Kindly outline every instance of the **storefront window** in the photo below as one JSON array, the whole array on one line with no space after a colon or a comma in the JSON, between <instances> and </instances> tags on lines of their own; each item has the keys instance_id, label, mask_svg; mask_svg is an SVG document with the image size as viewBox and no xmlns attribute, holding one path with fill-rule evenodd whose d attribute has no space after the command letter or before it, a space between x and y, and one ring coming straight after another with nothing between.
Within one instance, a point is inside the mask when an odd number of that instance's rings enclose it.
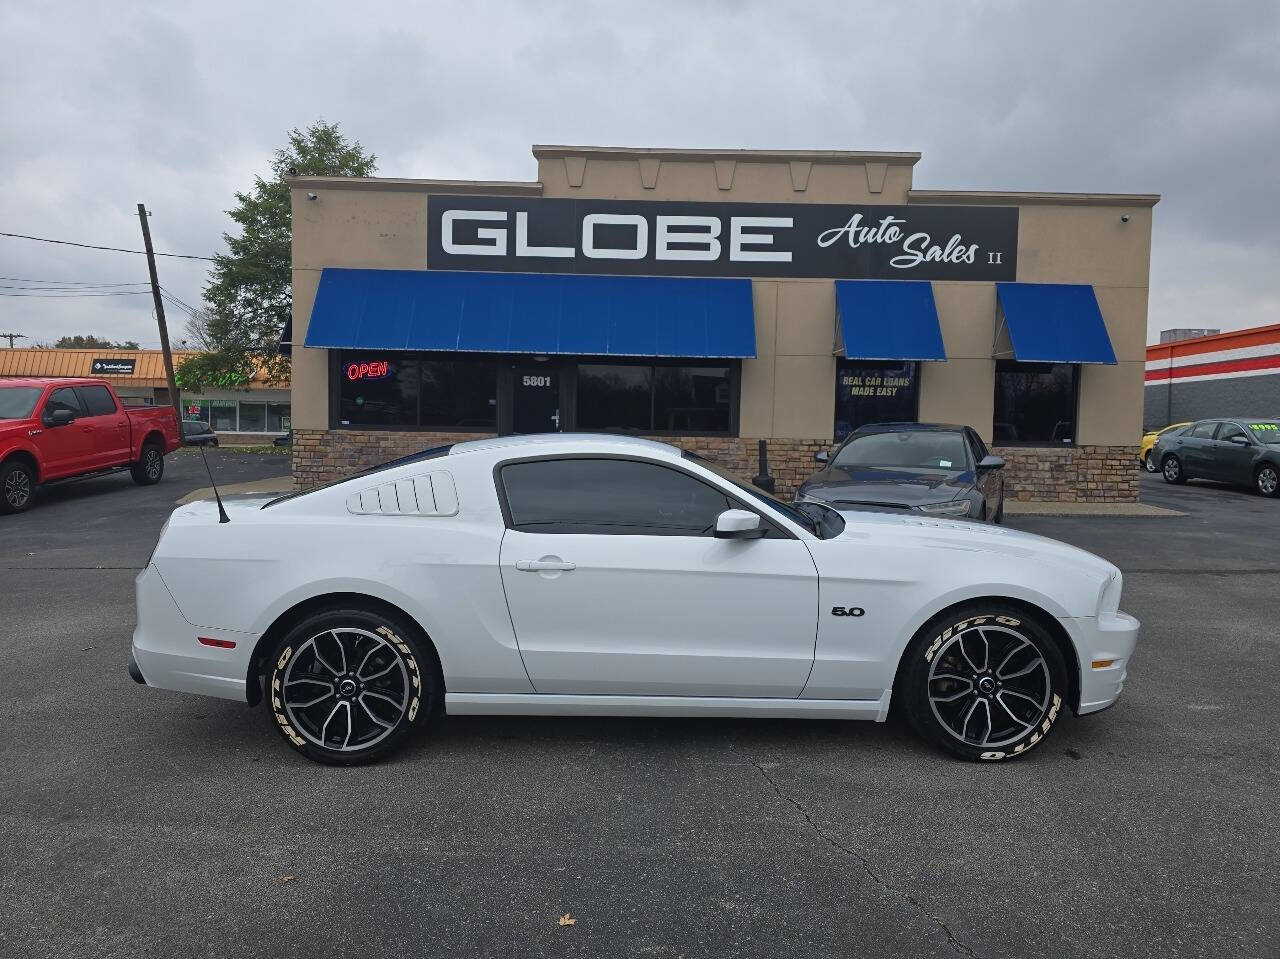
<instances>
[{"instance_id":1,"label":"storefront window","mask_svg":"<svg viewBox=\"0 0 1280 959\"><path fill-rule=\"evenodd\" d=\"M239 432L264 432L266 428L266 403L254 403L240 402L239 407Z\"/></svg>"},{"instance_id":2,"label":"storefront window","mask_svg":"<svg viewBox=\"0 0 1280 959\"><path fill-rule=\"evenodd\" d=\"M580 429L625 429L639 432L676 433L729 433L731 429L731 368L727 366L681 366L625 364L582 364L578 366L576 427Z\"/></svg>"},{"instance_id":3,"label":"storefront window","mask_svg":"<svg viewBox=\"0 0 1280 959\"><path fill-rule=\"evenodd\" d=\"M291 426L291 404L286 403L282 404L272 403L267 405L267 432L290 432Z\"/></svg>"},{"instance_id":4,"label":"storefront window","mask_svg":"<svg viewBox=\"0 0 1280 959\"><path fill-rule=\"evenodd\" d=\"M424 427L476 431L493 431L496 427L497 415L496 364L484 361L446 361L426 360L421 363L421 404L420 425Z\"/></svg>"},{"instance_id":5,"label":"storefront window","mask_svg":"<svg viewBox=\"0 0 1280 959\"><path fill-rule=\"evenodd\" d=\"M419 363L417 359L368 354L344 353L341 357L338 373L339 383L339 421L342 426L372 425L381 426L416 426L418 422L418 403L420 383Z\"/></svg>"},{"instance_id":6,"label":"storefront window","mask_svg":"<svg viewBox=\"0 0 1280 959\"><path fill-rule=\"evenodd\" d=\"M208 421L215 432L237 432L237 403L227 401L213 401L208 404L209 417Z\"/></svg>"},{"instance_id":7,"label":"storefront window","mask_svg":"<svg viewBox=\"0 0 1280 959\"><path fill-rule=\"evenodd\" d=\"M841 358L837 364L834 436L838 442L860 427L874 423L917 421L919 363L912 361L875 361Z\"/></svg>"},{"instance_id":8,"label":"storefront window","mask_svg":"<svg viewBox=\"0 0 1280 959\"><path fill-rule=\"evenodd\" d=\"M339 423L344 426L390 426L487 432L495 430L497 421L497 367L495 362L481 359L440 359L392 354L373 355L344 352L339 359ZM288 417L289 409L285 406L283 416Z\"/></svg>"},{"instance_id":9,"label":"storefront window","mask_svg":"<svg viewBox=\"0 0 1280 959\"><path fill-rule=\"evenodd\" d=\"M646 431L652 429L653 368L648 366L583 364L578 367L577 406L577 426L581 429L623 429Z\"/></svg>"},{"instance_id":10,"label":"storefront window","mask_svg":"<svg viewBox=\"0 0 1280 959\"><path fill-rule=\"evenodd\" d=\"M1064 364L1026 363L1000 360L996 363L993 444L1029 444L1060 445L1074 442L1076 421L1078 365Z\"/></svg>"}]
</instances>

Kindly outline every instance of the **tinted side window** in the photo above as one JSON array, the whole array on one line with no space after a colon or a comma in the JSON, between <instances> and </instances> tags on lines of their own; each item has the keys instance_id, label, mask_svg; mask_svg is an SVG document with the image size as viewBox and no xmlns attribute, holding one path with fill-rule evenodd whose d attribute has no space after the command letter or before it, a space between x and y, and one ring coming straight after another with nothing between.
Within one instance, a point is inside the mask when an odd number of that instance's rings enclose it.
<instances>
[{"instance_id":1,"label":"tinted side window","mask_svg":"<svg viewBox=\"0 0 1280 959\"><path fill-rule=\"evenodd\" d=\"M1244 431L1239 425L1232 423L1222 423L1216 437L1219 441L1229 440L1232 436L1238 436L1247 437Z\"/></svg>"},{"instance_id":2,"label":"tinted side window","mask_svg":"<svg viewBox=\"0 0 1280 959\"><path fill-rule=\"evenodd\" d=\"M618 459L563 459L508 464L500 470L513 528L526 532L631 535L711 536L717 515L732 506L726 494L682 472L656 464Z\"/></svg>"},{"instance_id":3,"label":"tinted side window","mask_svg":"<svg viewBox=\"0 0 1280 959\"><path fill-rule=\"evenodd\" d=\"M1196 438L1212 438L1215 430L1218 424L1211 422L1206 423L1200 423L1193 426L1190 431L1190 436Z\"/></svg>"},{"instance_id":4,"label":"tinted side window","mask_svg":"<svg viewBox=\"0 0 1280 959\"><path fill-rule=\"evenodd\" d=\"M85 416L96 416L112 414L116 412L116 405L108 389L103 386L88 386L77 388L85 409Z\"/></svg>"},{"instance_id":5,"label":"tinted side window","mask_svg":"<svg viewBox=\"0 0 1280 959\"><path fill-rule=\"evenodd\" d=\"M50 414L59 410L69 410L77 417L84 416L83 410L77 396L75 389L70 387L65 387L54 390L45 406L45 413Z\"/></svg>"}]
</instances>

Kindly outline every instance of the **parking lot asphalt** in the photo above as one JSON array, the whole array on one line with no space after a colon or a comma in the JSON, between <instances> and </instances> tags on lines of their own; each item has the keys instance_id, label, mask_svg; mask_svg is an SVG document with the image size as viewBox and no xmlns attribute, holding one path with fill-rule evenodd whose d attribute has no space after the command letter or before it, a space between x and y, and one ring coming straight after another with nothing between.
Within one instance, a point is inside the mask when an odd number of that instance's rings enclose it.
<instances>
[{"instance_id":1,"label":"parking lot asphalt","mask_svg":"<svg viewBox=\"0 0 1280 959\"><path fill-rule=\"evenodd\" d=\"M1276 703L1280 670L1280 502L1202 484L1174 488L1144 476L1143 499L1187 513L1173 518L1010 517L1012 525L1072 542L1115 561L1126 573L1123 607L1143 620L1143 633L1120 704L1099 716L1060 720L1051 738L1019 762L981 766L950 760L921 744L901 726L808 721L448 718L396 759L375 767L342 770L314 765L287 749L261 709L138 687L124 673L134 616L132 583L175 499L207 482L198 456L178 455L159 487L135 488L126 475L51 490L27 515L0 518L0 724L0 956L701 956L1256 957L1280 955L1280 757ZM288 458L217 452L209 454L222 483L287 472Z\"/></svg>"}]
</instances>

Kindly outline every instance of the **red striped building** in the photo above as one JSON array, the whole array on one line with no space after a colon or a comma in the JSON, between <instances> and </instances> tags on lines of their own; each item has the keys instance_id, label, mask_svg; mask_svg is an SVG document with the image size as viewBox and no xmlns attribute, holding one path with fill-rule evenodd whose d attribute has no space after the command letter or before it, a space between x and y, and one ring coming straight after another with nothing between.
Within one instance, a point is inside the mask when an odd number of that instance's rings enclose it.
<instances>
[{"instance_id":1,"label":"red striped building","mask_svg":"<svg viewBox=\"0 0 1280 959\"><path fill-rule=\"evenodd\" d=\"M1280 324L1147 346L1146 353L1144 423L1147 428L1156 428L1170 423L1222 416L1280 416Z\"/></svg>"}]
</instances>

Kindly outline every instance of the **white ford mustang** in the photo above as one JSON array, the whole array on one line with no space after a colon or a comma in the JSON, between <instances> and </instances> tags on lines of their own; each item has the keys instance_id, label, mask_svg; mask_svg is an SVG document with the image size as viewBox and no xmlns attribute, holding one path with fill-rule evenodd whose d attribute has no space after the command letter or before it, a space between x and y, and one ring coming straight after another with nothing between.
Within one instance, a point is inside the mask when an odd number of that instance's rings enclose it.
<instances>
[{"instance_id":1,"label":"white ford mustang","mask_svg":"<svg viewBox=\"0 0 1280 959\"><path fill-rule=\"evenodd\" d=\"M211 501L179 507L136 583L138 615L130 673L147 685L269 705L273 722L291 745L315 760L349 765L385 756L432 713L475 714L812 717L885 720L893 696L922 736L964 758L995 760L1022 754L1048 734L1065 707L1081 714L1103 710L1119 697L1139 626L1119 609L1121 574L1112 564L1073 547L1009 529L958 521L865 512L842 514L819 504L785 505L701 459L664 444L621 437L561 434L475 441L427 451L303 494L232 502L227 523Z\"/></svg>"}]
</instances>

